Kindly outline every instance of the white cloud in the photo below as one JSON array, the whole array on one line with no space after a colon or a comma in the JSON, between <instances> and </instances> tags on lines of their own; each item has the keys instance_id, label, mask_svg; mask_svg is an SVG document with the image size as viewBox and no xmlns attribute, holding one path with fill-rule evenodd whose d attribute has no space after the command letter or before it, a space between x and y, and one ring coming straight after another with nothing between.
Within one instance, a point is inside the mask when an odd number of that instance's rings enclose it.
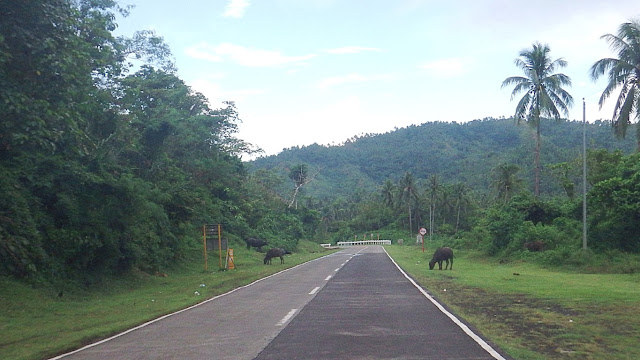
<instances>
[{"instance_id":1,"label":"white cloud","mask_svg":"<svg viewBox=\"0 0 640 360\"><path fill-rule=\"evenodd\" d=\"M217 62L223 61L226 59L230 60L240 65L250 67L270 67L293 63L300 63L310 59L316 56L315 54L310 54L299 56L288 56L276 51L259 49L246 47L229 43L224 43L214 46L205 43L201 43L191 47L186 50L187 55L200 59Z\"/></svg>"},{"instance_id":2,"label":"white cloud","mask_svg":"<svg viewBox=\"0 0 640 360\"><path fill-rule=\"evenodd\" d=\"M221 56L215 54L214 49L210 46L204 43L189 47L185 51L186 55L196 59L200 59L209 61L214 62L220 62L223 60Z\"/></svg>"},{"instance_id":3,"label":"white cloud","mask_svg":"<svg viewBox=\"0 0 640 360\"><path fill-rule=\"evenodd\" d=\"M352 73L344 76L339 76L326 78L320 81L317 85L317 87L322 89L330 87L347 83L353 83L375 81L388 80L386 81L395 79L395 76L391 74L386 74L364 75L356 73Z\"/></svg>"},{"instance_id":4,"label":"white cloud","mask_svg":"<svg viewBox=\"0 0 640 360\"><path fill-rule=\"evenodd\" d=\"M331 49L327 50L328 53L335 54L351 54L363 52L368 51L374 51L378 52L382 51L381 49L377 48L368 47L356 46L346 46L348 47L343 47Z\"/></svg>"},{"instance_id":5,"label":"white cloud","mask_svg":"<svg viewBox=\"0 0 640 360\"><path fill-rule=\"evenodd\" d=\"M468 72L468 62L462 59L458 58L448 58L444 59L441 59L422 64L418 67L421 69L427 70L430 74L435 76L448 78L460 76Z\"/></svg>"},{"instance_id":6,"label":"white cloud","mask_svg":"<svg viewBox=\"0 0 640 360\"><path fill-rule=\"evenodd\" d=\"M250 5L250 0L230 0L225 9L225 11L223 14L224 17L243 18L246 8Z\"/></svg>"},{"instance_id":7,"label":"white cloud","mask_svg":"<svg viewBox=\"0 0 640 360\"><path fill-rule=\"evenodd\" d=\"M201 93L209 100L210 104L213 108L221 107L223 101L230 101L241 102L251 96L264 94L266 92L261 89L237 89L235 90L223 89L219 84L206 79L196 79L189 84L194 90Z\"/></svg>"}]
</instances>

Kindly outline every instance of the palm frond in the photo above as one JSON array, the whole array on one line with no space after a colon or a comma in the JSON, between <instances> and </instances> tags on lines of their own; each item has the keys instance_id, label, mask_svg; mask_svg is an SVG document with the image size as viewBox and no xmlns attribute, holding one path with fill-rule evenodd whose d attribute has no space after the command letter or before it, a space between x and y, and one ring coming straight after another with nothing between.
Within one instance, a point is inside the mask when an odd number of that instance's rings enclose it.
<instances>
[{"instance_id":1,"label":"palm frond","mask_svg":"<svg viewBox=\"0 0 640 360\"><path fill-rule=\"evenodd\" d=\"M560 114L556 105L556 100L560 100L554 92L541 91L540 95L541 103L540 107L543 115L548 117L552 117L556 119L560 119Z\"/></svg>"},{"instance_id":2,"label":"palm frond","mask_svg":"<svg viewBox=\"0 0 640 360\"><path fill-rule=\"evenodd\" d=\"M571 86L572 84L570 77L562 73L557 73L549 76L544 79L545 83L547 83L552 84L553 88L561 88L561 86Z\"/></svg>"},{"instance_id":3,"label":"palm frond","mask_svg":"<svg viewBox=\"0 0 640 360\"><path fill-rule=\"evenodd\" d=\"M618 54L623 53L630 50L630 47L624 39L624 36L618 36L611 34L606 34L600 37L609 43L610 48L614 51L620 53Z\"/></svg>"},{"instance_id":4,"label":"palm frond","mask_svg":"<svg viewBox=\"0 0 640 360\"><path fill-rule=\"evenodd\" d=\"M530 93L527 93L521 98L516 107L515 115L514 116L518 124L521 120L525 120L527 116L529 104L531 101L531 97Z\"/></svg>"},{"instance_id":5,"label":"palm frond","mask_svg":"<svg viewBox=\"0 0 640 360\"><path fill-rule=\"evenodd\" d=\"M614 91L619 90L620 92L617 97L612 118L612 123L615 134L619 137L624 137L628 127L631 123L633 114L636 119L640 119L640 21L631 21L620 25L617 35L605 34L601 38L607 41L611 49L617 53L618 58L604 58L593 64L590 70L591 77L594 81L606 73L608 82L600 97L599 104L601 108ZM637 138L640 144L640 131Z\"/></svg>"},{"instance_id":6,"label":"palm frond","mask_svg":"<svg viewBox=\"0 0 640 360\"><path fill-rule=\"evenodd\" d=\"M635 95L636 91L635 87L630 84L624 84L617 101L614 110L614 114L612 122L616 136L622 138L626 136L626 132L630 124L630 115L634 105Z\"/></svg>"},{"instance_id":7,"label":"palm frond","mask_svg":"<svg viewBox=\"0 0 640 360\"><path fill-rule=\"evenodd\" d=\"M590 75L592 80L596 80L607 72L613 67L614 67L616 63L620 61L619 59L611 58L604 58L594 63L590 69Z\"/></svg>"},{"instance_id":8,"label":"palm frond","mask_svg":"<svg viewBox=\"0 0 640 360\"><path fill-rule=\"evenodd\" d=\"M514 85L518 86L523 83L527 84L531 81L528 78L520 76L514 76L508 78L504 80L501 86L501 88L503 88L510 85Z\"/></svg>"}]
</instances>

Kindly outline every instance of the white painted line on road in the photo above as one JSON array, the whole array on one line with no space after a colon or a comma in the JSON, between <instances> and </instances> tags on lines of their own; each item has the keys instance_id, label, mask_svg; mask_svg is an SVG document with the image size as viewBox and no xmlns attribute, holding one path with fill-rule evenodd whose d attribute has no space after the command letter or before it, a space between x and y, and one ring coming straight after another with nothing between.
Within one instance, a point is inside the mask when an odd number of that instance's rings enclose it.
<instances>
[{"instance_id":1,"label":"white painted line on road","mask_svg":"<svg viewBox=\"0 0 640 360\"><path fill-rule=\"evenodd\" d=\"M326 277L325 280L325 281L329 281L327 280L331 279L332 276L330 275Z\"/></svg>"},{"instance_id":2,"label":"white painted line on road","mask_svg":"<svg viewBox=\"0 0 640 360\"><path fill-rule=\"evenodd\" d=\"M340 270L340 268L337 268L333 271L336 272Z\"/></svg>"},{"instance_id":3,"label":"white painted line on road","mask_svg":"<svg viewBox=\"0 0 640 360\"><path fill-rule=\"evenodd\" d=\"M470 329L468 326L463 323L454 315L449 312L410 277L408 275L394 260L387 252L383 247L384 252L386 253L389 258L403 275L428 299L442 312L448 317L457 325L469 336L477 343L486 351L497 360L507 360L495 350L487 343Z\"/></svg>"},{"instance_id":4,"label":"white painted line on road","mask_svg":"<svg viewBox=\"0 0 640 360\"><path fill-rule=\"evenodd\" d=\"M251 286L255 284L288 271L301 267L313 262L330 257L341 252L341 251L320 257L281 271L265 277L243 286L234 289L226 293L218 295L186 308L160 317L149 321L112 336L69 352L64 354L59 355L49 359L50 360L58 360L104 343L120 337L134 331L145 327L156 322L160 321L172 316L192 309L200 306L224 296L226 296L240 290ZM326 280L327 280L331 277L329 276Z\"/></svg>"},{"instance_id":5,"label":"white painted line on road","mask_svg":"<svg viewBox=\"0 0 640 360\"><path fill-rule=\"evenodd\" d=\"M276 326L282 326L296 313L297 309L292 309L287 315L276 324Z\"/></svg>"},{"instance_id":6,"label":"white painted line on road","mask_svg":"<svg viewBox=\"0 0 640 360\"><path fill-rule=\"evenodd\" d=\"M316 293L320 288L321 287L316 287L308 294L311 295L312 295Z\"/></svg>"}]
</instances>

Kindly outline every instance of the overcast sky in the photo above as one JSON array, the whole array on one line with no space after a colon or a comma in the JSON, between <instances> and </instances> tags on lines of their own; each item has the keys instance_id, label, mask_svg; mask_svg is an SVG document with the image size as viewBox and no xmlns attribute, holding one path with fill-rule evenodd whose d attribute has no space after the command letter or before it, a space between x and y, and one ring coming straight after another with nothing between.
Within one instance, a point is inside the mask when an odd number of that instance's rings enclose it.
<instances>
[{"instance_id":1,"label":"overcast sky","mask_svg":"<svg viewBox=\"0 0 640 360\"><path fill-rule=\"evenodd\" d=\"M119 20L118 35L130 35L137 30L155 30L169 45L175 57L179 77L195 90L207 96L214 107L227 100L235 101L242 121L238 137L263 149L266 155L276 154L286 148L314 144L339 144L356 135L387 132L397 128L433 121L463 122L490 117L512 117L518 99L510 100L511 88L500 89L502 81L509 76L523 75L513 62L520 51L536 41L550 45L552 58L565 58L569 66L558 71L571 77L574 86L567 89L576 100L568 118L582 121L582 98L586 99L587 121L611 118L613 101L599 112L597 102L607 79L592 82L587 71L600 58L615 56L601 36L607 33L616 33L621 23L640 16L640 2L635 0L599 1L540 0L532 1L434 0L120 0L121 5L135 4L130 16Z\"/></svg>"}]
</instances>

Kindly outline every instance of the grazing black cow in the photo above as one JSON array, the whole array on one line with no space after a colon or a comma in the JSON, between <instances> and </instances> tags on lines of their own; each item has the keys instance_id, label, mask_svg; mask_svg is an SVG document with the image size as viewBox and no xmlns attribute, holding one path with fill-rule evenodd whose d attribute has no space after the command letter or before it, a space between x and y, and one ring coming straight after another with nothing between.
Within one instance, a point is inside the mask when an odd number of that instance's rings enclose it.
<instances>
[{"instance_id":1,"label":"grazing black cow","mask_svg":"<svg viewBox=\"0 0 640 360\"><path fill-rule=\"evenodd\" d=\"M442 270L442 262L446 260L445 271L449 267L449 270L452 270L454 254L452 249L448 247L439 247L435 252L432 259L429 263L429 270L433 270L435 263L437 262L439 266L439 270ZM449 260L451 263L450 268L449 265Z\"/></svg>"},{"instance_id":2,"label":"grazing black cow","mask_svg":"<svg viewBox=\"0 0 640 360\"><path fill-rule=\"evenodd\" d=\"M544 243L541 241L536 241L532 242L528 242L524 244L524 247L530 251L533 252L543 251L544 249Z\"/></svg>"},{"instance_id":3,"label":"grazing black cow","mask_svg":"<svg viewBox=\"0 0 640 360\"><path fill-rule=\"evenodd\" d=\"M284 264L284 257L282 257L286 254L291 254L291 252L281 248L272 248L267 252L265 257L264 260L264 264L271 264L271 259L276 257L280 257L281 261L281 264Z\"/></svg>"},{"instance_id":4,"label":"grazing black cow","mask_svg":"<svg viewBox=\"0 0 640 360\"><path fill-rule=\"evenodd\" d=\"M259 251L261 251L261 247L267 245L268 245L267 241L265 240L254 238L249 238L244 241L247 243L247 248L248 250L251 246L252 247L258 248Z\"/></svg>"}]
</instances>

